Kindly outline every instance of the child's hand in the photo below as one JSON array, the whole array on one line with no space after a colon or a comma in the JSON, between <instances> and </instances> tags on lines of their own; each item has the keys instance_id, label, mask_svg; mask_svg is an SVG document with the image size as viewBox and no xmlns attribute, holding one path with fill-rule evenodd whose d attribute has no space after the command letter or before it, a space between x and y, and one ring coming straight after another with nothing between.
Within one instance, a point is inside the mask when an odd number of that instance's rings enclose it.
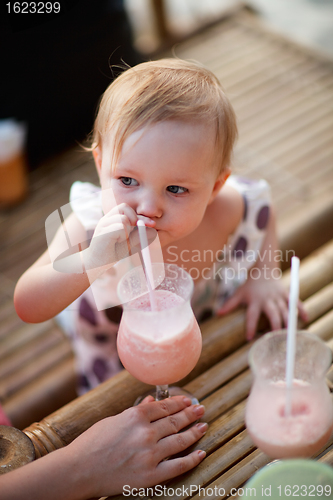
<instances>
[{"instance_id":1,"label":"child's hand","mask_svg":"<svg viewBox=\"0 0 333 500\"><path fill-rule=\"evenodd\" d=\"M235 293L222 307L217 314L225 314L231 311L241 304L247 305L246 318L246 336L247 340L251 340L255 335L261 313L265 313L269 321L272 330L276 330L288 326L288 293L282 284L280 280L263 278L255 280L249 277L245 284L240 287ZM299 315L302 320L307 321L307 314L302 303L299 302L298 307Z\"/></svg>"},{"instance_id":2,"label":"child's hand","mask_svg":"<svg viewBox=\"0 0 333 500\"><path fill-rule=\"evenodd\" d=\"M137 233L132 231L136 226L137 221L139 217L131 207L124 203L119 205L103 216L97 225L92 239L89 248L83 252L85 267L88 270L104 267L135 253L139 250L139 239ZM139 216L144 223L151 228L155 225L155 221L143 216ZM147 231L148 241L150 242L156 237L156 232L149 228Z\"/></svg>"},{"instance_id":3,"label":"child's hand","mask_svg":"<svg viewBox=\"0 0 333 500\"><path fill-rule=\"evenodd\" d=\"M76 469L83 472L82 486L87 488L86 493L93 497L122 493L123 486L128 484L132 488L138 488L152 486L163 482L189 470L200 463L205 456L204 452L195 451L181 458L165 459L186 449L204 435L207 429L207 424L202 423L193 425L187 430L178 435L179 430L193 423L204 414L204 408L197 405L193 406L188 398L177 396L161 401L144 402L138 406L129 409L120 414L100 421L76 439L66 449L75 457Z\"/></svg>"}]
</instances>

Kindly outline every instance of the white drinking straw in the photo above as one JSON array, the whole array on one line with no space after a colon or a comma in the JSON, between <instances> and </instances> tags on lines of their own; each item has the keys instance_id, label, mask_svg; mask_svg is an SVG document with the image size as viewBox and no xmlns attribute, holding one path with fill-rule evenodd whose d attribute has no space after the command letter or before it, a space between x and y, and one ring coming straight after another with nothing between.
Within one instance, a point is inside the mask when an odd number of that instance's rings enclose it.
<instances>
[{"instance_id":1,"label":"white drinking straw","mask_svg":"<svg viewBox=\"0 0 333 500\"><path fill-rule=\"evenodd\" d=\"M290 416L292 408L292 388L294 376L296 341L297 320L298 310L299 286L299 267L300 261L298 257L292 257L291 262L291 277L290 281L289 304L287 339L286 368L286 399L285 416Z\"/></svg>"},{"instance_id":2,"label":"white drinking straw","mask_svg":"<svg viewBox=\"0 0 333 500\"><path fill-rule=\"evenodd\" d=\"M157 307L155 297L152 286L154 282L153 275L152 266L146 231L146 227L143 221L139 220L138 219L137 224L139 234L141 249L145 271L149 295L151 306L152 311L157 310Z\"/></svg>"}]
</instances>

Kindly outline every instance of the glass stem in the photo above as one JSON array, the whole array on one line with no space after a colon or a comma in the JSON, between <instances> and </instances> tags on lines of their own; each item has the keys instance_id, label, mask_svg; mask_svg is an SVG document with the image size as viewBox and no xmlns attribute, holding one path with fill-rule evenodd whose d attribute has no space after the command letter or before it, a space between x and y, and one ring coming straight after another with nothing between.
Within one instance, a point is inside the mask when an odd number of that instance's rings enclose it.
<instances>
[{"instance_id":1,"label":"glass stem","mask_svg":"<svg viewBox=\"0 0 333 500\"><path fill-rule=\"evenodd\" d=\"M165 399L169 397L169 394L168 385L157 385L156 388L156 401L164 400Z\"/></svg>"}]
</instances>

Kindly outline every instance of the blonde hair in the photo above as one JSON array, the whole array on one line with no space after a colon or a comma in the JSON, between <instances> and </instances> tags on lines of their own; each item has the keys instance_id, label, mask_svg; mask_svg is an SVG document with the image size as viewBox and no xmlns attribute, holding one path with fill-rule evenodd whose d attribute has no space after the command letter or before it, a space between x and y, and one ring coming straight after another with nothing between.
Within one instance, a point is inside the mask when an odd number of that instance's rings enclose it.
<instances>
[{"instance_id":1,"label":"blonde hair","mask_svg":"<svg viewBox=\"0 0 333 500\"><path fill-rule=\"evenodd\" d=\"M218 80L212 72L196 63L177 59L162 59L155 61L145 62L124 71L106 90L102 96L94 126L92 140L92 149L102 145L104 137L112 131L114 144L113 158L111 164L115 164L121 152L124 142L132 133L145 127L161 121L170 120L194 120L215 123L216 131L216 148L219 164L219 174L229 165L234 142L237 136L237 129L235 113Z\"/></svg>"}]
</instances>

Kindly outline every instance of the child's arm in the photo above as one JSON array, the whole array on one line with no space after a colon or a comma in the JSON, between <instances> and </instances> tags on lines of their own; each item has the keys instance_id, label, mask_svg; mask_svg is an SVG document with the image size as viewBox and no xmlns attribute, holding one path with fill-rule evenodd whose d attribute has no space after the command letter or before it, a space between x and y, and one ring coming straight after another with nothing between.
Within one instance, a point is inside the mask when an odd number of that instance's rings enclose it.
<instances>
[{"instance_id":1,"label":"child's arm","mask_svg":"<svg viewBox=\"0 0 333 500\"><path fill-rule=\"evenodd\" d=\"M279 279L281 272L279 263L271 260L271 256L277 255L278 245L275 224L275 215L273 210L271 209L266 235L260 253L260 257L249 272L247 281L235 293L222 307L219 311L219 314L224 314L229 312L241 304L247 304L246 321L246 337L250 341L255 335L261 313L264 312L269 320L272 330L276 330L288 325L288 293ZM298 307L300 316L305 322L307 319L307 314L301 302L300 301Z\"/></svg>"},{"instance_id":2,"label":"child's arm","mask_svg":"<svg viewBox=\"0 0 333 500\"><path fill-rule=\"evenodd\" d=\"M23 321L34 323L45 321L53 317L72 302L85 290L89 287L89 280L86 273L69 273L59 272L55 270L50 258L49 250L46 250L42 255L20 278L17 283L14 294L14 302L17 313ZM65 221L66 228L68 233L73 235L83 242L85 237L85 231L75 216L72 213ZM59 228L50 246L50 249L54 255L61 254L63 250L61 238L62 228Z\"/></svg>"},{"instance_id":3,"label":"child's arm","mask_svg":"<svg viewBox=\"0 0 333 500\"><path fill-rule=\"evenodd\" d=\"M86 270L89 269L89 276L83 268L81 272L70 272L71 266L65 266L64 272L56 271L57 267L51 262L50 255L59 255L64 251L63 244L62 227L58 230L49 248L50 252L46 251L21 277L16 286L14 294L14 302L17 313L24 321L34 323L45 321L53 317L63 310L83 293L95 279L114 263L128 254L128 246L127 235L130 235L130 243L135 245L137 238L135 234L130 234L138 218L134 210L123 203L101 218L95 230L90 246L79 253ZM64 222L67 232L74 241L82 241L86 239L85 230L73 213ZM153 221L145 218L145 223L153 226Z\"/></svg>"}]
</instances>

